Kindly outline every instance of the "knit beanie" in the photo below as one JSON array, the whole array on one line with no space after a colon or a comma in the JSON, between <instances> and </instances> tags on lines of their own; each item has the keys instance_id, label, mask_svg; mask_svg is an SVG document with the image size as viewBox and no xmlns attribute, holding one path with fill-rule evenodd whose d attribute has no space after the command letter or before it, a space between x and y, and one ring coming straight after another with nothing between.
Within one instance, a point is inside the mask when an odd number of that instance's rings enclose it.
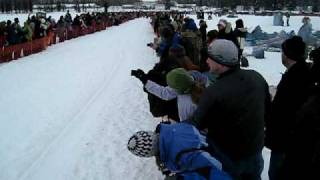
<instances>
[{"instance_id":1,"label":"knit beanie","mask_svg":"<svg viewBox=\"0 0 320 180\"><path fill-rule=\"evenodd\" d=\"M185 48L182 46L178 44L171 46L169 50L169 53L174 56L177 57L182 57L186 56Z\"/></svg>"},{"instance_id":2,"label":"knit beanie","mask_svg":"<svg viewBox=\"0 0 320 180\"><path fill-rule=\"evenodd\" d=\"M166 78L168 86L174 89L180 94L185 94L190 93L191 88L194 83L194 79L193 78L185 69L181 68L177 68L175 69L174 69L167 74Z\"/></svg>"},{"instance_id":3,"label":"knit beanie","mask_svg":"<svg viewBox=\"0 0 320 180\"><path fill-rule=\"evenodd\" d=\"M208 48L208 57L218 63L229 67L233 67L239 65L238 54L238 49L233 42L228 40L222 39L217 39L219 40L215 40Z\"/></svg>"},{"instance_id":4,"label":"knit beanie","mask_svg":"<svg viewBox=\"0 0 320 180\"><path fill-rule=\"evenodd\" d=\"M237 21L236 19L236 28L244 28L244 24L242 19L238 19Z\"/></svg>"},{"instance_id":5,"label":"knit beanie","mask_svg":"<svg viewBox=\"0 0 320 180\"><path fill-rule=\"evenodd\" d=\"M218 36L218 31L216 30L210 30L209 32L208 30L207 37L210 38L212 41L212 39L216 39Z\"/></svg>"},{"instance_id":6,"label":"knit beanie","mask_svg":"<svg viewBox=\"0 0 320 180\"><path fill-rule=\"evenodd\" d=\"M286 56L291 59L298 62L299 61L305 61L306 57L306 47L305 43L304 43L302 38L298 36L293 36L292 38L288 39L287 40L283 42L282 47L282 51L285 55Z\"/></svg>"},{"instance_id":7,"label":"knit beanie","mask_svg":"<svg viewBox=\"0 0 320 180\"><path fill-rule=\"evenodd\" d=\"M127 145L128 150L135 155L141 157L151 157L155 155L155 152L157 152L156 148L158 148L158 144L157 146L158 141L158 137L154 132L148 131L138 131L132 136L130 138Z\"/></svg>"}]
</instances>

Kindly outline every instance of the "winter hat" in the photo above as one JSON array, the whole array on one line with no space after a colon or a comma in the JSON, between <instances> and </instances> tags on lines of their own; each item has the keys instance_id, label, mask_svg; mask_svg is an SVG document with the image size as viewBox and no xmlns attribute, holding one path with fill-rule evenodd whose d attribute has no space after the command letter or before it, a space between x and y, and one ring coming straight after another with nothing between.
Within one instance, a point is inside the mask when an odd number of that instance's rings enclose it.
<instances>
[{"instance_id":1,"label":"winter hat","mask_svg":"<svg viewBox=\"0 0 320 180\"><path fill-rule=\"evenodd\" d=\"M137 132L132 136L130 138L127 145L128 150L134 154L135 155L141 157L151 157L155 155L155 152L157 152L156 148L158 148L157 144L158 142L158 137L154 132L148 131L141 131Z\"/></svg>"},{"instance_id":2,"label":"winter hat","mask_svg":"<svg viewBox=\"0 0 320 180\"><path fill-rule=\"evenodd\" d=\"M238 65L239 65L238 54L238 50L234 43L231 41L223 39L217 39L219 40L215 40L208 48L208 57L218 63L226 66L231 67Z\"/></svg>"},{"instance_id":3,"label":"winter hat","mask_svg":"<svg viewBox=\"0 0 320 180\"><path fill-rule=\"evenodd\" d=\"M304 43L302 38L298 36L293 36L292 38L288 39L287 40L283 42L282 47L282 51L285 55L286 56L291 59L295 61L305 61L306 57L306 47L305 43Z\"/></svg>"},{"instance_id":4,"label":"winter hat","mask_svg":"<svg viewBox=\"0 0 320 180\"><path fill-rule=\"evenodd\" d=\"M242 19L238 19L237 21L236 19L236 28L244 28L244 24Z\"/></svg>"},{"instance_id":5,"label":"winter hat","mask_svg":"<svg viewBox=\"0 0 320 180\"><path fill-rule=\"evenodd\" d=\"M220 26L226 27L227 23L228 22L224 19L220 19L217 25L222 25Z\"/></svg>"},{"instance_id":6,"label":"winter hat","mask_svg":"<svg viewBox=\"0 0 320 180\"><path fill-rule=\"evenodd\" d=\"M192 30L193 31L197 30L197 26L193 19L189 18L188 21L185 22L185 28L188 30Z\"/></svg>"},{"instance_id":7,"label":"winter hat","mask_svg":"<svg viewBox=\"0 0 320 180\"><path fill-rule=\"evenodd\" d=\"M185 48L182 46L178 44L171 46L169 50L169 53L174 56L177 57L182 57L186 56Z\"/></svg>"},{"instance_id":8,"label":"winter hat","mask_svg":"<svg viewBox=\"0 0 320 180\"><path fill-rule=\"evenodd\" d=\"M172 70L167 74L166 79L168 86L176 90L179 94L183 94L190 93L191 88L194 83L194 79L193 78L185 69L181 68L177 68Z\"/></svg>"},{"instance_id":9,"label":"winter hat","mask_svg":"<svg viewBox=\"0 0 320 180\"><path fill-rule=\"evenodd\" d=\"M209 32L208 30L207 37L209 37L211 39L216 39L218 36L218 31L216 30L210 30Z\"/></svg>"}]
</instances>

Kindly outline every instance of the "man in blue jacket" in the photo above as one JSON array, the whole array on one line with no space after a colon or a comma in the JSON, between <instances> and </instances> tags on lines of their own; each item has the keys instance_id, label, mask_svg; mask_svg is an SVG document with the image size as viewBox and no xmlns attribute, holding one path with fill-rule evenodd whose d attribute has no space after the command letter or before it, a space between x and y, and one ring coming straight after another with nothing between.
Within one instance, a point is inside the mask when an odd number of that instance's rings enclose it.
<instances>
[{"instance_id":1,"label":"man in blue jacket","mask_svg":"<svg viewBox=\"0 0 320 180\"><path fill-rule=\"evenodd\" d=\"M159 166L166 170L167 174L174 174L177 179L190 180L203 180L207 179L214 180L232 180L226 173L222 171L222 167L221 163L204 150L206 146L205 139L194 126L186 123L171 124L173 125L165 124L160 124L156 131L157 132L140 131L134 134L128 141L128 150L139 157L151 157L155 156L159 162Z\"/></svg>"}]
</instances>

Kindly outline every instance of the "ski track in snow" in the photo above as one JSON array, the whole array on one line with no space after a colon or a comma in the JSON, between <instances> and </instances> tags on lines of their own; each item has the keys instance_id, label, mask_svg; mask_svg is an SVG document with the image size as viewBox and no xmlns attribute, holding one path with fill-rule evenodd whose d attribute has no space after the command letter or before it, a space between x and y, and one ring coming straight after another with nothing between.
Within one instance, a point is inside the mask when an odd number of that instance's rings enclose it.
<instances>
[{"instance_id":1,"label":"ski track in snow","mask_svg":"<svg viewBox=\"0 0 320 180\"><path fill-rule=\"evenodd\" d=\"M100 58L101 64L104 74L100 73L103 77L99 77L99 86L87 87L90 93L84 94L86 98L81 105L73 104L78 106L74 112L68 119L64 119L55 131L41 142L36 141L25 147L26 152L17 152L21 154L0 164L1 169L6 173L0 173L0 179L19 179L24 180L35 179L86 179L157 179L162 177L156 169L153 159L143 160L132 155L127 151L126 146L128 137L137 130L146 129L154 129L157 122L149 113L145 94L142 90L142 84L130 76L130 69L141 68L150 69L154 64L156 59L147 59L153 56L153 51L139 48L143 42L143 46L153 38L152 30L147 19L138 19L123 24L118 27L112 27L102 32L72 40L49 48L48 50L32 56L37 61L46 61L44 65L54 68L59 67L54 60L48 62L44 57L53 56L59 58L66 55L70 58L75 53L81 54L81 59L85 59L87 63ZM68 70L77 71L78 66L68 65L68 61L60 61L66 66L70 66ZM31 59L27 57L14 63L18 66ZM41 148L37 148L28 152L27 147L37 146L40 142ZM19 167L15 171L11 171L13 161L13 166ZM90 50L83 50L82 48L87 48L90 43ZM88 70L96 71L92 67L88 66ZM61 99L62 103L72 103ZM27 156L27 161L20 160ZM149 34L144 33L149 28ZM82 50L90 53L81 53ZM90 78L83 81L91 81ZM76 58L72 61L80 60ZM105 47L97 47L105 45ZM101 58L105 59L105 63Z\"/></svg>"},{"instance_id":2,"label":"ski track in snow","mask_svg":"<svg viewBox=\"0 0 320 180\"><path fill-rule=\"evenodd\" d=\"M153 41L154 35L148 19L141 18L130 21L119 26L111 27L104 31L71 40L49 47L46 51L6 63L0 64L0 83L1 87L0 100L0 180L106 180L125 179L140 180L163 179L155 164L153 159L145 159L134 156L128 152L126 145L128 138L135 132L139 130L153 130L159 121L151 116L148 107L147 97L142 88L142 82L130 76L130 70L140 68L146 71L152 68L158 59L152 49L145 47L147 43ZM259 60L249 56L249 69L255 69L263 75L271 86L277 85L285 68L281 65L281 53L266 52L266 59ZM275 27L271 25L272 17L241 16L250 30L259 23L268 32L283 30L288 31L292 29L297 31L301 24L302 17L292 17L292 27ZM265 166L262 176L262 180L267 180L267 167L269 163L270 151L265 148L263 152L265 162ZM215 29L219 17L207 22L208 30ZM312 17L315 30L319 30L320 24L317 17ZM251 54L251 47L246 47L245 53ZM62 13L54 13L52 17L58 17ZM21 15L21 19L25 19L27 15ZM233 22L237 19L227 19Z\"/></svg>"}]
</instances>

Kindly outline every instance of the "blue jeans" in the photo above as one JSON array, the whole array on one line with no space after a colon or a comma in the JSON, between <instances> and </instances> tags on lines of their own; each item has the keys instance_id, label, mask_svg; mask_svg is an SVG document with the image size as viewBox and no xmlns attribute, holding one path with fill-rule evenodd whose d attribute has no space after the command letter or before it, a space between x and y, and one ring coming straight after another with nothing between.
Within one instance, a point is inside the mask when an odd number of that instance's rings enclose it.
<instances>
[{"instance_id":1,"label":"blue jeans","mask_svg":"<svg viewBox=\"0 0 320 180\"><path fill-rule=\"evenodd\" d=\"M279 174L283 166L284 158L285 157L284 153L276 152L272 151L271 153L269 169L268 173L269 179L270 180L277 180L279 176Z\"/></svg>"},{"instance_id":2,"label":"blue jeans","mask_svg":"<svg viewBox=\"0 0 320 180\"><path fill-rule=\"evenodd\" d=\"M227 172L228 174L232 176L233 179L238 180L261 180L261 174L263 170L264 166L264 162L262 154L262 150L259 152L251 156L241 159L242 160L233 161L216 146L211 142L207 139L209 146L209 152L210 154L221 162L223 166L223 170Z\"/></svg>"}]
</instances>

